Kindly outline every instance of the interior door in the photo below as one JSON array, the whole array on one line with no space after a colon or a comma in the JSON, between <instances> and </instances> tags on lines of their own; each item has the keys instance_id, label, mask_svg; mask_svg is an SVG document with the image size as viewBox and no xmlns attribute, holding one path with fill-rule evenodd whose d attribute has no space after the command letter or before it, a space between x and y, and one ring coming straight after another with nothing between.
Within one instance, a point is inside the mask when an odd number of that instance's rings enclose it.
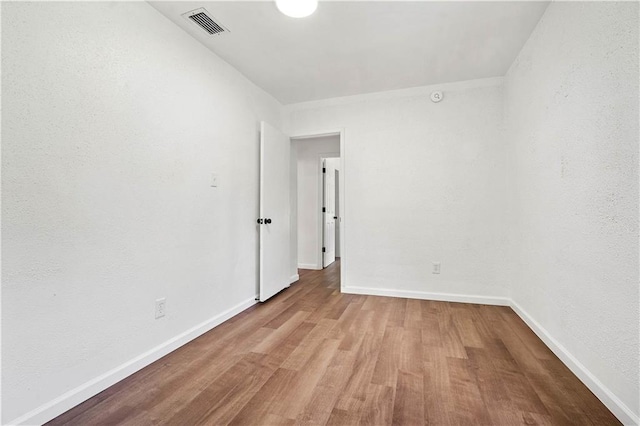
<instances>
[{"instance_id":1,"label":"interior door","mask_svg":"<svg viewBox=\"0 0 640 426\"><path fill-rule=\"evenodd\" d=\"M323 160L323 180L324 184L323 197L323 251L323 267L326 267L335 261L335 228L336 216L335 189L335 168L329 165L330 161Z\"/></svg>"},{"instance_id":2,"label":"interior door","mask_svg":"<svg viewBox=\"0 0 640 426\"><path fill-rule=\"evenodd\" d=\"M340 223L341 219L340 218L339 190L340 184L339 186L340 179L339 174L339 170L335 170L335 179L334 183L335 187L335 208L336 214L334 215L335 223L335 257L336 259L340 258Z\"/></svg>"},{"instance_id":3,"label":"interior door","mask_svg":"<svg viewBox=\"0 0 640 426\"><path fill-rule=\"evenodd\" d=\"M290 240L290 192L289 183L290 171L290 141L288 137L272 126L265 122L261 122L260 143L260 203L258 223L259 231L259 301L265 301L280 291L289 286Z\"/></svg>"}]
</instances>

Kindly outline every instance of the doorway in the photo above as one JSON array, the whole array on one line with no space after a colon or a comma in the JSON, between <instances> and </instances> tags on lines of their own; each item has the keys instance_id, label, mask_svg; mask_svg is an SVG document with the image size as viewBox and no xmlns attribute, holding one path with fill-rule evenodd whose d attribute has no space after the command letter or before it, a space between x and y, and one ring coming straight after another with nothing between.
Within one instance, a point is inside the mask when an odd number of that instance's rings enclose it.
<instances>
[{"instance_id":1,"label":"doorway","mask_svg":"<svg viewBox=\"0 0 640 426\"><path fill-rule=\"evenodd\" d=\"M342 131L295 136L291 136L291 198L292 202L291 217L292 238L291 243L292 262L296 272L300 269L320 270L330 265L336 258L340 260L341 278L344 273L345 244L344 201L344 135ZM330 194L325 191L327 184L331 190Z\"/></svg>"}]
</instances>

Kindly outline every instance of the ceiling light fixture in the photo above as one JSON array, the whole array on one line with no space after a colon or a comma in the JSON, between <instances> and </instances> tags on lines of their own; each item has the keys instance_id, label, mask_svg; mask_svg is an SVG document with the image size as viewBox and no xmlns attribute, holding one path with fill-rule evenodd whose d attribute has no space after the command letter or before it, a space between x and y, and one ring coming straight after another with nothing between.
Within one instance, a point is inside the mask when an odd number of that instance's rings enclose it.
<instances>
[{"instance_id":1,"label":"ceiling light fixture","mask_svg":"<svg viewBox=\"0 0 640 426\"><path fill-rule=\"evenodd\" d=\"M318 0L276 0L276 5L281 12L289 17L298 18L306 17L312 14L316 9L318 4Z\"/></svg>"}]
</instances>

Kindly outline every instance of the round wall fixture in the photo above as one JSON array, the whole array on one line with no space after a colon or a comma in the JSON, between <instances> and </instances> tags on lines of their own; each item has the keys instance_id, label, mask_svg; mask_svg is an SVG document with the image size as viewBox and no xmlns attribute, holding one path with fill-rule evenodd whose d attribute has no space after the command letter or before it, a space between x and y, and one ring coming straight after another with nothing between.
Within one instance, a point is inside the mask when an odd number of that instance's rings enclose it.
<instances>
[{"instance_id":1,"label":"round wall fixture","mask_svg":"<svg viewBox=\"0 0 640 426\"><path fill-rule=\"evenodd\" d=\"M435 92L431 92L431 101L436 102L440 102L444 96L441 91L437 90Z\"/></svg>"},{"instance_id":2,"label":"round wall fixture","mask_svg":"<svg viewBox=\"0 0 640 426\"><path fill-rule=\"evenodd\" d=\"M313 13L316 9L318 5L318 0L276 0L276 5L279 10L284 14L290 17L297 18L307 17Z\"/></svg>"},{"instance_id":3,"label":"round wall fixture","mask_svg":"<svg viewBox=\"0 0 640 426\"><path fill-rule=\"evenodd\" d=\"M440 102L443 98L443 93L440 91L433 91L430 96L431 100L435 103Z\"/></svg>"}]
</instances>

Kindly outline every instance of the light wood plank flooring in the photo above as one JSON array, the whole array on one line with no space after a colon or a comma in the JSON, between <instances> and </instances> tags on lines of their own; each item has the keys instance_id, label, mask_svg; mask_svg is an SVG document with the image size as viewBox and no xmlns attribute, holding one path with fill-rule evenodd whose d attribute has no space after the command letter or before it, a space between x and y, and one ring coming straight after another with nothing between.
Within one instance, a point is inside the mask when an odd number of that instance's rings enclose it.
<instances>
[{"instance_id":1,"label":"light wood plank flooring","mask_svg":"<svg viewBox=\"0 0 640 426\"><path fill-rule=\"evenodd\" d=\"M295 424L366 425L520 425L611 425L620 424L595 396L579 381L508 307L502 307L343 294L339 293L339 261L322 271L301 271L300 281L267 302L253 307L126 379L51 421L51 425L167 424L172 425L291 425Z\"/></svg>"}]
</instances>

